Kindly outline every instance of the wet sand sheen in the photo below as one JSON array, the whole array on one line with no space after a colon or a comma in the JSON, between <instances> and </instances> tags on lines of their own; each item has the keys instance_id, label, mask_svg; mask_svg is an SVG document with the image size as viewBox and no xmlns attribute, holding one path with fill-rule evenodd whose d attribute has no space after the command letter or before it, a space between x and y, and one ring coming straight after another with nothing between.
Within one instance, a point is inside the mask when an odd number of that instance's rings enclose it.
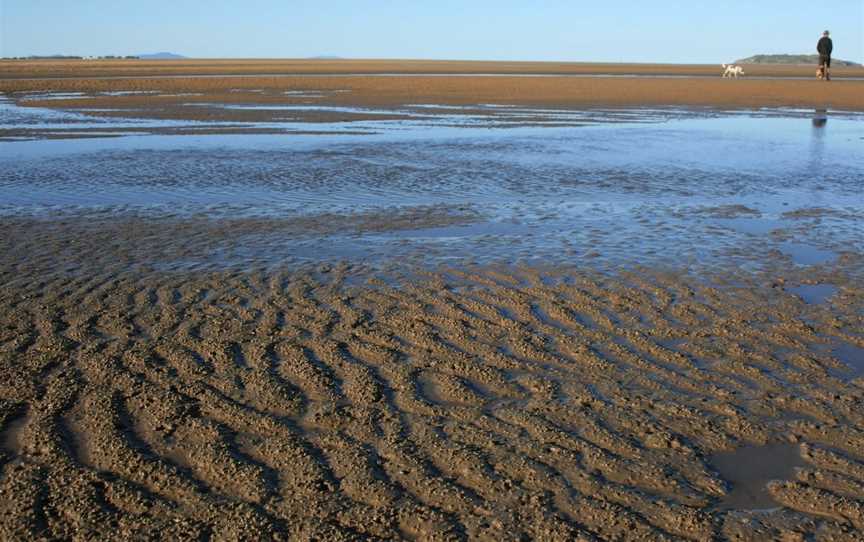
<instances>
[{"instance_id":1,"label":"wet sand sheen","mask_svg":"<svg viewBox=\"0 0 864 542\"><path fill-rule=\"evenodd\" d=\"M803 285L788 289L793 293L799 296L808 304L818 304L826 302L838 292L838 288L830 284L814 284L812 285Z\"/></svg>"},{"instance_id":2,"label":"wet sand sheen","mask_svg":"<svg viewBox=\"0 0 864 542\"><path fill-rule=\"evenodd\" d=\"M718 470L724 480L731 484L731 490L721 501L719 505L720 509L747 510L766 510L781 507L770 493L768 483L776 480L783 481L795 479L795 469L807 465L802 458L797 444L770 444L763 446L746 446L732 452L717 454L709 458L709 463Z\"/></svg>"}]
</instances>

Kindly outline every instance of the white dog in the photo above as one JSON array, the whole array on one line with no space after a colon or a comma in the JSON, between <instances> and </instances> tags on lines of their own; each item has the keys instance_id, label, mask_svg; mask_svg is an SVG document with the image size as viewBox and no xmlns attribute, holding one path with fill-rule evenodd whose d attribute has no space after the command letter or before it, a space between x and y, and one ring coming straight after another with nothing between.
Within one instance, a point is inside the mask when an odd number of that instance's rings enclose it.
<instances>
[{"instance_id":1,"label":"white dog","mask_svg":"<svg viewBox=\"0 0 864 542\"><path fill-rule=\"evenodd\" d=\"M736 65L732 65L722 64L722 67L726 70L723 74L723 78L732 77L737 78L741 76L745 75L743 67Z\"/></svg>"}]
</instances>

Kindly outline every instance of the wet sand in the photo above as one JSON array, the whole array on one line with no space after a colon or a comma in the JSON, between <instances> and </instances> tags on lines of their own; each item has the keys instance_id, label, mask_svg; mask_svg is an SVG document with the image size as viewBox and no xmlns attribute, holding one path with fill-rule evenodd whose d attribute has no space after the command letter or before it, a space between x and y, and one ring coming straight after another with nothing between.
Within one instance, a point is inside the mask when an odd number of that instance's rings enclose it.
<instances>
[{"instance_id":1,"label":"wet sand","mask_svg":"<svg viewBox=\"0 0 864 542\"><path fill-rule=\"evenodd\" d=\"M86 538L112 532L123 538L408 539L640 539L785 538L810 533L825 539L849 539L864 526L864 433L860 432L864 386L829 352L831 343L864 346L861 279L838 273L830 278L841 290L829 305L814 307L782 289L777 277L730 274L693 276L644 270L607 277L576 269L547 271L508 267L462 268L369 282L348 267L323 267L307 273L255 271L169 273L129 271L120 258L82 273L60 268L49 271L22 257L1 267L0 320L0 389L2 529L4 538ZM802 458L773 479L760 472L757 487L735 487L751 475L715 455L781 444ZM740 491L757 491L760 499L738 498Z\"/></svg>"},{"instance_id":2,"label":"wet sand","mask_svg":"<svg viewBox=\"0 0 864 542\"><path fill-rule=\"evenodd\" d=\"M157 262L199 258L252 232L273 228L290 243L292 231L387 230L407 227L384 215L319 219L175 222L62 217L4 219L0 255L0 536L7 539L117 537L123 539L376 539L627 540L790 539L809 534L825 540L853 540L864 528L864 418L860 406L864 400L864 271L859 257L816 266L793 266L782 256L768 257L760 273L713 266L690 272L641 268L600 273L589 259L543 267L463 264L426 270L402 260L384 269L336 262L282 267L249 261L222 269L160 271ZM471 220L471 214L444 216L429 209L404 216L416 227Z\"/></svg>"},{"instance_id":3,"label":"wet sand","mask_svg":"<svg viewBox=\"0 0 864 542\"><path fill-rule=\"evenodd\" d=\"M778 179L746 162L729 170L705 157L678 172L632 153L625 169L590 140L579 156L595 175L565 167L574 143L559 133L561 149L535 141L435 140L334 145L291 155L284 139L276 151L255 147L250 160L239 147L155 150L94 149L43 156L40 146L75 142L28 142L35 156L3 162L3 171L23 192L0 222L0 539L529 540L856 540L864 530L864 280L860 202L843 199L856 189L858 165L835 154L849 145L849 122L832 120L809 136L813 164L790 161ZM389 196L421 196L434 187L491 201L495 189L522 204L544 188L565 201L618 191L636 198L683 198L667 215L645 206L634 217L644 228L615 240L626 256L601 267L605 255L544 248L541 235L518 238L540 261L521 265L499 242L465 248L482 266L419 246L422 258L386 249L378 261L362 236L483 225L482 206L451 203L424 207L407 198L394 208L383 206ZM336 104L482 103L493 95L523 103L582 103L563 92L591 82L477 78L324 78L240 79L248 92L233 92L235 79L57 80L51 90L123 91L199 84L217 111L222 103L308 99L275 96L305 80L308 89L352 89L318 98ZM215 194L233 199L262 185L308 211L255 217L215 213L201 198L185 216L172 198ZM718 100L749 107L737 88L786 88L786 98L756 94L756 101L805 101L824 91L808 81L703 81ZM681 228L695 232L686 244L718 245L727 258L679 260L656 239L674 243ZM359 212L317 207L321 192L336 200L351 178L376 208ZM679 143L692 133L675 124L665 133L624 130L642 144ZM70 100L145 108L152 96L122 95ZM634 79L616 88L644 105L652 95ZM156 210L134 207L138 191L167 197ZM773 198L781 210L767 217L742 203ZM347 236L350 257L328 252L337 233ZM776 161L805 145L773 140ZM763 147L722 135L747 157ZM585 243L596 253L613 246L590 232ZM68 98L29 100L43 107L68 107ZM807 195L813 181L820 192L799 202L790 187ZM86 208L88 190L109 204ZM43 91L40 82L0 82ZM538 203L537 222L556 219ZM701 208L693 192L719 200ZM826 155L836 167L829 173L819 173ZM242 189L223 181L256 178ZM715 205L737 196L739 204Z\"/></svg>"}]
</instances>

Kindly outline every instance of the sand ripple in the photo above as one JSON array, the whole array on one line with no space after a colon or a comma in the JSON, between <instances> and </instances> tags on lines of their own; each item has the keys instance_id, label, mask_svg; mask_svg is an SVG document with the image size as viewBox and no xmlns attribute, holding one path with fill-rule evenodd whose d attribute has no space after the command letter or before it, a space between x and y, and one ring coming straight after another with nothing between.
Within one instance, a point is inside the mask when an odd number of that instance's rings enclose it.
<instances>
[{"instance_id":1,"label":"sand ripple","mask_svg":"<svg viewBox=\"0 0 864 542\"><path fill-rule=\"evenodd\" d=\"M605 277L502 268L454 271L420 277L398 287L376 280L364 285L348 284L338 268L319 277L276 272L118 275L33 279L0 294L0 425L3 429L0 523L4 538L87 538L111 533L131 538L413 539L710 539L714 537L778 538L802 532L846 535L863 527L864 439L860 406L864 388L829 351L837 341L864 346L861 288L846 280L828 305L812 306L790 293L743 276L734 284L707 286L703 278L647 273ZM792 479L771 483L770 495L783 510L763 515L719 506L730 489L710 463L711 453L769 442L799 443L806 466Z\"/></svg>"}]
</instances>

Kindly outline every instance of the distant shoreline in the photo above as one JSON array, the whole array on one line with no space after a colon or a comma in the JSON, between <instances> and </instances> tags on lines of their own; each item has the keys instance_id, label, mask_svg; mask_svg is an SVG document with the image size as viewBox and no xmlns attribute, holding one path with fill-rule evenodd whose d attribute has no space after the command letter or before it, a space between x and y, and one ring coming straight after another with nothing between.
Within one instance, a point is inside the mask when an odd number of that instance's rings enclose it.
<instances>
[{"instance_id":1,"label":"distant shoreline","mask_svg":"<svg viewBox=\"0 0 864 542\"><path fill-rule=\"evenodd\" d=\"M721 64L614 63L588 62L551 62L424 60L378 59L151 59L99 59L99 61L79 59L0 60L0 79L20 79L48 77L96 77L182 75L244 75L279 74L311 75L322 74L376 74L389 73L410 75L440 73L489 74L584 75L654 75L709 76L718 74ZM784 64L763 63L748 65L754 76L787 77L811 76L808 64ZM864 66L837 66L835 75L864 77Z\"/></svg>"}]
</instances>

